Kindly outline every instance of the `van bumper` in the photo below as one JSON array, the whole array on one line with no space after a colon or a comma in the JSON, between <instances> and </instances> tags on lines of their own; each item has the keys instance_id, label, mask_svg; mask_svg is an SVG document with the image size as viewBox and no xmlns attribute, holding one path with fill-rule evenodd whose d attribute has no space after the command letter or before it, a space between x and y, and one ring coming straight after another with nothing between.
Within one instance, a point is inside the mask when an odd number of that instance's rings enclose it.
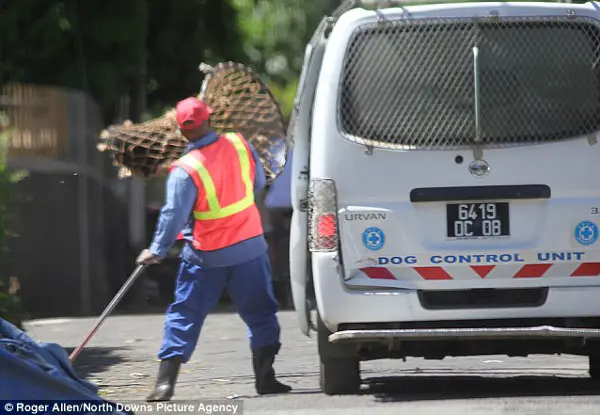
<instances>
[{"instance_id":1,"label":"van bumper","mask_svg":"<svg viewBox=\"0 0 600 415\"><path fill-rule=\"evenodd\" d=\"M332 333L329 338L330 342L367 341L375 339L399 338L417 340L467 339L566 338L600 338L600 331L595 328L566 328L543 324L532 327L516 327L512 325L500 328L492 327L484 328L485 324L480 328L448 328L448 322L464 320L566 319L571 318L600 317L600 286L586 285L550 288L545 303L537 307L531 307L459 309L425 309L421 304L417 290L407 289L398 289L362 291L348 289L344 284L336 253L312 253L313 277L315 293L319 315L324 325ZM425 328L395 329L380 329L376 328L340 331L340 325L373 325L399 322L429 322ZM432 322L440 322L439 329Z\"/></svg>"},{"instance_id":2,"label":"van bumper","mask_svg":"<svg viewBox=\"0 0 600 415\"><path fill-rule=\"evenodd\" d=\"M545 325L547 326L529 327L483 328L474 329L470 328L442 329L397 329L375 330L342 330L330 335L328 340L332 343L337 343L345 341L378 341L388 339L417 340L443 340L460 338L482 340L543 338L547 339L568 338L600 338L600 329L594 329L564 328Z\"/></svg>"}]
</instances>

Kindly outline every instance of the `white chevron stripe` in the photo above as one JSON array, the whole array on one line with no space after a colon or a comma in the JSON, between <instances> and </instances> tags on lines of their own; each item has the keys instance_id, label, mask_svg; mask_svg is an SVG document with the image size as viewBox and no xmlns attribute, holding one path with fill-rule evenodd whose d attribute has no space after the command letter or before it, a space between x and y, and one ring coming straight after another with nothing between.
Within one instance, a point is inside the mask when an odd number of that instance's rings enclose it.
<instances>
[{"instance_id":1,"label":"white chevron stripe","mask_svg":"<svg viewBox=\"0 0 600 415\"><path fill-rule=\"evenodd\" d=\"M523 264L511 264L509 265L498 265L487 275L485 279L487 280L504 279L508 279L513 278L514 275L522 268Z\"/></svg>"},{"instance_id":2,"label":"white chevron stripe","mask_svg":"<svg viewBox=\"0 0 600 415\"><path fill-rule=\"evenodd\" d=\"M449 267L443 267L446 272L451 275L454 280L481 280L481 278L471 267L459 266L451 266Z\"/></svg>"},{"instance_id":3,"label":"white chevron stripe","mask_svg":"<svg viewBox=\"0 0 600 415\"><path fill-rule=\"evenodd\" d=\"M566 263L556 263L547 270L544 274L542 278L550 278L565 277L569 277L572 273L580 264Z\"/></svg>"}]
</instances>

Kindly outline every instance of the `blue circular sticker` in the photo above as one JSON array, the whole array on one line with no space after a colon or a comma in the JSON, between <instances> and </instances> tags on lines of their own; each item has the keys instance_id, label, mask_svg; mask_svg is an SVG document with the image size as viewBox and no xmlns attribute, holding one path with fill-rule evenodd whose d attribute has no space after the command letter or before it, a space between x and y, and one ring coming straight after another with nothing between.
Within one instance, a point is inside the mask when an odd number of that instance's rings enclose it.
<instances>
[{"instance_id":1,"label":"blue circular sticker","mask_svg":"<svg viewBox=\"0 0 600 415\"><path fill-rule=\"evenodd\" d=\"M375 251L380 250L384 246L385 242L385 237L384 232L380 229L376 227L368 227L363 233L362 238L363 244L365 248L371 251Z\"/></svg>"},{"instance_id":2,"label":"blue circular sticker","mask_svg":"<svg viewBox=\"0 0 600 415\"><path fill-rule=\"evenodd\" d=\"M599 230L596 224L590 221L581 221L575 228L574 235L576 240L582 245L590 245L595 243L598 239L599 234Z\"/></svg>"}]
</instances>

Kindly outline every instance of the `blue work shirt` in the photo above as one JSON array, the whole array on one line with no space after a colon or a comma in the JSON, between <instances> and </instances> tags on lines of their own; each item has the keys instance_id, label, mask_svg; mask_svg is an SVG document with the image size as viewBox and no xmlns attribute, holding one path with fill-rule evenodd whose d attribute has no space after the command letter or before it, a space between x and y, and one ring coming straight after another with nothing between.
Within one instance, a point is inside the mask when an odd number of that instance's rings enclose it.
<instances>
[{"instance_id":1,"label":"blue work shirt","mask_svg":"<svg viewBox=\"0 0 600 415\"><path fill-rule=\"evenodd\" d=\"M197 198L197 188L190 176L182 167L176 167L169 175L166 185L166 201L161 210L153 240L149 250L154 254L164 258L176 241L178 234L182 232L186 242L181 254L181 258L196 265L204 267L223 267L235 265L249 261L265 253L268 249L266 241L263 235L246 240L229 247L213 251L198 251L191 246L194 220L192 214ZM256 165L254 185L254 192L258 191L266 186L266 178L263 166L254 148L248 143ZM218 139L217 134L213 132L190 144L185 148L185 153L198 149L213 143Z\"/></svg>"},{"instance_id":2,"label":"blue work shirt","mask_svg":"<svg viewBox=\"0 0 600 415\"><path fill-rule=\"evenodd\" d=\"M271 185L268 193L265 199L265 207L269 209L292 209L291 194L291 186L292 150L289 150L286 157L287 162L285 165L283 170Z\"/></svg>"}]
</instances>

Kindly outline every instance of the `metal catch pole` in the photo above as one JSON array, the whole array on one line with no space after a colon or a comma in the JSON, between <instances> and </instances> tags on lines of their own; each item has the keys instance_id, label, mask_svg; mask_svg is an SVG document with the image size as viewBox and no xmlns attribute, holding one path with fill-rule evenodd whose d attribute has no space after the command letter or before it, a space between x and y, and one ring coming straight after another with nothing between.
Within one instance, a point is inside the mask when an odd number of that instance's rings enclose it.
<instances>
[{"instance_id":1,"label":"metal catch pole","mask_svg":"<svg viewBox=\"0 0 600 415\"><path fill-rule=\"evenodd\" d=\"M70 355L68 360L72 363L85 346L91 339L104 321L110 314L118 304L126 293L131 287L146 267L146 265L139 265L131 275L100 316L96 321L94 325L82 341Z\"/></svg>"}]
</instances>

